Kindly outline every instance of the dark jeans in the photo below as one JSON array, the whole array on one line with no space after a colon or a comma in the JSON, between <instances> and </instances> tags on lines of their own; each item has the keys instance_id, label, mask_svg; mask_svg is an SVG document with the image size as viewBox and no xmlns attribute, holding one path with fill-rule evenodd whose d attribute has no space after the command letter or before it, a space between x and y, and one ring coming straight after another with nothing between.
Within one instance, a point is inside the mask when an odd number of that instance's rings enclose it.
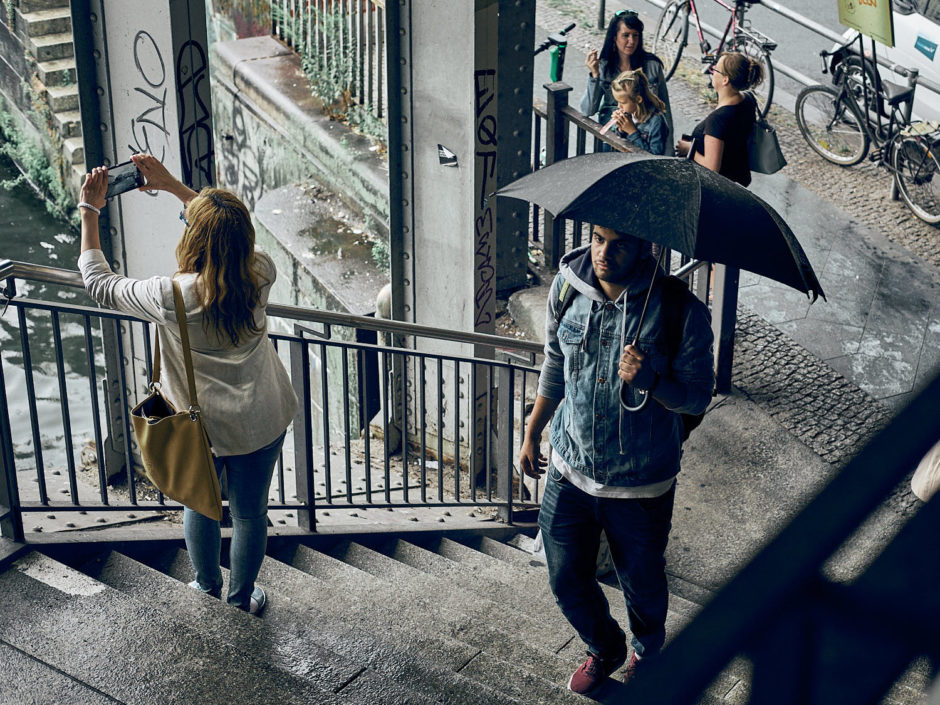
<instances>
[{"instance_id":1,"label":"dark jeans","mask_svg":"<svg viewBox=\"0 0 940 705\"><path fill-rule=\"evenodd\" d=\"M549 479L543 497L538 523L541 529L548 566L550 585L559 607L591 652L603 658L615 658L624 653L626 646L625 633L610 614L609 605L595 577L596 560L601 530L606 532L614 565L625 598L630 628L633 634L632 645L639 656L657 653L664 643L668 596L664 554L671 525L675 486L659 497L648 499L595 498L565 481L555 468L549 466Z\"/></svg>"}]
</instances>

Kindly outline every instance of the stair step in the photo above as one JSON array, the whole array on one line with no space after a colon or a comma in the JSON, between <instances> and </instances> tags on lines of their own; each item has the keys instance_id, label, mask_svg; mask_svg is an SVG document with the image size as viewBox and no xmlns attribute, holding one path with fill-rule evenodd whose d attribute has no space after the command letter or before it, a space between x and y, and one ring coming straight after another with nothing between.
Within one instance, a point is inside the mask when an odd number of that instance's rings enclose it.
<instances>
[{"instance_id":1,"label":"stair step","mask_svg":"<svg viewBox=\"0 0 940 705\"><path fill-rule=\"evenodd\" d=\"M23 37L38 37L58 34L71 33L71 12L69 7L41 9L25 12L19 9L16 13L16 24L17 30Z\"/></svg>"},{"instance_id":2,"label":"stair step","mask_svg":"<svg viewBox=\"0 0 940 705\"><path fill-rule=\"evenodd\" d=\"M536 697L547 702L567 702L566 698L575 697L563 687L576 664L567 663L545 648L535 644L524 634L513 634L494 626L481 610L468 603L463 610L449 604L449 595L459 594L459 587L450 585L445 592L429 592L427 587L419 583L384 580L349 563L352 559L363 565L373 562L377 565L384 563L371 551L355 543L334 551L341 559L298 546L290 564L335 586L336 591L324 607L351 618L360 617L368 622L383 624L401 634L403 639L424 639L435 636L457 639L479 652L460 669L462 673L498 688L512 696L529 702ZM385 561L396 562L386 556Z\"/></svg>"},{"instance_id":3,"label":"stair step","mask_svg":"<svg viewBox=\"0 0 940 705\"><path fill-rule=\"evenodd\" d=\"M66 86L46 86L46 98L53 113L75 111L79 109L79 100L78 89L76 85L70 85Z\"/></svg>"},{"instance_id":4,"label":"stair step","mask_svg":"<svg viewBox=\"0 0 940 705\"><path fill-rule=\"evenodd\" d=\"M399 541L380 552L350 543L349 551L356 550L352 563L377 576L386 576L417 587L420 593L438 595L437 603L442 606L449 606L457 610L464 609L471 617L484 616L509 632L524 633L529 644L541 646L553 654L569 642L574 634L566 621L554 619L556 612L533 617L526 609L520 609L507 602L516 598L507 591L501 593L497 585L488 595L485 589L474 592L474 585L463 581L458 567L451 571L444 571L428 552L404 541ZM549 593L546 582L538 592L547 597ZM426 569L433 566L441 569L441 575ZM343 560L350 560L348 551Z\"/></svg>"},{"instance_id":5,"label":"stair step","mask_svg":"<svg viewBox=\"0 0 940 705\"><path fill-rule=\"evenodd\" d=\"M231 701L278 704L288 702L342 703L331 695L294 676L265 668L257 660L232 650L195 631L186 622L172 618L71 568L34 552L19 560L0 577L0 588L5 596L4 610L0 610L0 640L35 659L108 696L122 702L210 702Z\"/></svg>"},{"instance_id":6,"label":"stair step","mask_svg":"<svg viewBox=\"0 0 940 705\"><path fill-rule=\"evenodd\" d=\"M32 56L39 62L68 58L74 56L74 47L72 41L72 36L70 32L36 37L29 37L27 41L28 48Z\"/></svg>"},{"instance_id":7,"label":"stair step","mask_svg":"<svg viewBox=\"0 0 940 705\"><path fill-rule=\"evenodd\" d=\"M432 705L425 696L411 691L369 668L359 658L352 659L310 642L309 631L319 628L318 621L305 614L288 613L288 619L277 619L288 599L281 595L277 585L266 586L269 603L261 620L234 609L221 601L199 593L182 582L120 554L113 554L103 566L107 583L120 582L122 591L136 591L145 599L155 600L159 608L171 614L179 612L190 618L189 622L213 638L253 655L268 667L280 669L337 693L338 697L353 703L369 702L378 705ZM169 570L181 573L188 567L189 561L185 553L173 551L173 565L168 565ZM142 589L123 581L126 574L145 576L146 582ZM229 571L223 570L224 581L223 596L227 591ZM158 586L163 595L151 596L152 586ZM239 628L231 629L240 619Z\"/></svg>"},{"instance_id":8,"label":"stair step","mask_svg":"<svg viewBox=\"0 0 940 705\"><path fill-rule=\"evenodd\" d=\"M485 537L468 539L471 544L480 546L480 550L443 537L436 547L442 556L472 566L482 584L488 583L513 586L517 595L523 595L534 604L538 603L543 610L552 610L559 614L557 606L539 598L540 592L539 585L548 585L547 569L532 554ZM749 670L744 662L734 662L717 677L704 696L723 698L730 704L747 701ZM699 610L700 606L671 593L666 625L667 641L684 628ZM611 607L612 614L629 634L625 603L620 589L602 582L601 587ZM584 659L585 645L576 637L559 652L559 656L578 662ZM506 560L494 558L493 554L503 556Z\"/></svg>"},{"instance_id":9,"label":"stair step","mask_svg":"<svg viewBox=\"0 0 940 705\"><path fill-rule=\"evenodd\" d=\"M27 13L69 7L69 0L19 0L19 8L21 12Z\"/></svg>"},{"instance_id":10,"label":"stair step","mask_svg":"<svg viewBox=\"0 0 940 705\"><path fill-rule=\"evenodd\" d=\"M360 662L395 682L419 692L443 694L443 702L457 702L469 705L489 705L495 702L517 705L516 702L455 672L474 656L475 651L455 642L431 638L403 639L380 621L378 629L370 625L363 629L353 615L328 613L321 608L333 601L334 587L281 561L266 557L263 563L259 579L273 597L262 620L274 629L293 632L301 642L316 644L355 662ZM192 571L184 552L180 552L176 560L166 570L180 581L190 579Z\"/></svg>"},{"instance_id":11,"label":"stair step","mask_svg":"<svg viewBox=\"0 0 940 705\"><path fill-rule=\"evenodd\" d=\"M54 86L73 85L77 83L77 79L76 66L74 56L69 58L39 62L37 65L37 74L40 80L46 86Z\"/></svg>"},{"instance_id":12,"label":"stair step","mask_svg":"<svg viewBox=\"0 0 940 705\"><path fill-rule=\"evenodd\" d=\"M53 113L59 135L64 138L73 137L82 137L81 116L80 110L66 111Z\"/></svg>"},{"instance_id":13,"label":"stair step","mask_svg":"<svg viewBox=\"0 0 940 705\"><path fill-rule=\"evenodd\" d=\"M81 703L85 705L113 705L113 700L70 678L44 663L6 644L0 643L0 669L5 675L0 680L0 703Z\"/></svg>"},{"instance_id":14,"label":"stair step","mask_svg":"<svg viewBox=\"0 0 940 705\"><path fill-rule=\"evenodd\" d=\"M63 150L67 163L84 168L85 164L83 139L80 137L72 137L63 141Z\"/></svg>"}]
</instances>

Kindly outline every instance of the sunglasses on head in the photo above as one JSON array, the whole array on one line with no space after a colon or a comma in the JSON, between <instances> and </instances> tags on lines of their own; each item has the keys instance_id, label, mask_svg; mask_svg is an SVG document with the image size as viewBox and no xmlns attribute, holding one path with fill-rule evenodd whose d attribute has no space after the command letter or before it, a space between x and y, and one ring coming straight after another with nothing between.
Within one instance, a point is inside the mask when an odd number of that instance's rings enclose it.
<instances>
[{"instance_id":1,"label":"sunglasses on head","mask_svg":"<svg viewBox=\"0 0 940 705\"><path fill-rule=\"evenodd\" d=\"M628 9L624 9L626 10L621 10L614 13L614 17L618 18L627 17L634 17L638 16L638 12L634 10Z\"/></svg>"}]
</instances>

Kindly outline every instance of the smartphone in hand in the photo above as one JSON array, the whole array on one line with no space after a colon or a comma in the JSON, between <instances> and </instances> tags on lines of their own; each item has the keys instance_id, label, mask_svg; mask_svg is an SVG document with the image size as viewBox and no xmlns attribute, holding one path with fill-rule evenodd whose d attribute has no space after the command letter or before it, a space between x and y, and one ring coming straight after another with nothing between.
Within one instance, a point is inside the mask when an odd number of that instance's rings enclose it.
<instances>
[{"instance_id":1,"label":"smartphone in hand","mask_svg":"<svg viewBox=\"0 0 940 705\"><path fill-rule=\"evenodd\" d=\"M108 169L108 185L106 193L106 198L108 199L134 189L136 189L144 185L144 179L134 161L128 161Z\"/></svg>"}]
</instances>

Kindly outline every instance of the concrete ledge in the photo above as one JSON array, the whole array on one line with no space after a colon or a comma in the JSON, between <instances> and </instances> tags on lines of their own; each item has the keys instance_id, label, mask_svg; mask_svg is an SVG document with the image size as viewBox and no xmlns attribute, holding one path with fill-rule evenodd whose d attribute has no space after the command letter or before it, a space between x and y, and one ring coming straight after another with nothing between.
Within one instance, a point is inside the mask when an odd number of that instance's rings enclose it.
<instances>
[{"instance_id":1,"label":"concrete ledge","mask_svg":"<svg viewBox=\"0 0 940 705\"><path fill-rule=\"evenodd\" d=\"M312 176L341 196L349 205L369 216L387 233L388 213L387 163L372 147L370 140L325 115L320 101L312 95L309 83L301 68L301 58L270 36L215 43L211 49L211 64L214 83L283 140L282 150L290 163L281 163L284 159L265 162L263 154L258 156L257 169L265 191ZM220 146L231 139L239 124L226 124L225 113L217 104L214 110ZM230 180L223 171L223 180Z\"/></svg>"},{"instance_id":2,"label":"concrete ledge","mask_svg":"<svg viewBox=\"0 0 940 705\"><path fill-rule=\"evenodd\" d=\"M254 208L257 244L274 259L279 273L271 294L271 300L298 306L364 315L375 312L378 293L388 280L387 275L377 267L372 258L372 244L361 232L357 233L331 217L328 203L318 196L318 188L301 185L290 185L273 190L261 198Z\"/></svg>"}]
</instances>

